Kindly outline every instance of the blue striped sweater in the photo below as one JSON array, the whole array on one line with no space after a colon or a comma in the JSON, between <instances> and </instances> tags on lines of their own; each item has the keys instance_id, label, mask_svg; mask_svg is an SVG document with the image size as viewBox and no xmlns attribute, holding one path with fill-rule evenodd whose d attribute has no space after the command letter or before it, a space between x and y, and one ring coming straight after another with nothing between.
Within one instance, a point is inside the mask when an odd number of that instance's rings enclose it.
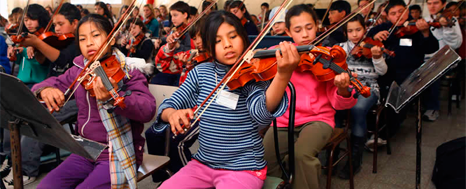
<instances>
[{"instance_id":1,"label":"blue striped sweater","mask_svg":"<svg viewBox=\"0 0 466 189\"><path fill-rule=\"evenodd\" d=\"M265 98L265 91L271 82L250 82L245 86L230 92L234 93L239 95L236 111L213 102L200 119L200 127L199 140L200 146L193 158L210 167L216 169L239 170L260 170L266 166L266 162L263 158L264 154L264 149L262 144L262 140L258 132L260 126L266 126L270 124L273 119L280 116L285 113L288 105L288 99L285 93L275 112L271 113L266 109ZM161 120L161 113L165 108L184 109L192 108L202 102L226 74L228 66L217 63L203 63L196 67L190 71L186 80L174 94L160 105L158 112L158 117L153 127L155 131L160 132L166 128L169 124Z\"/></svg>"}]
</instances>

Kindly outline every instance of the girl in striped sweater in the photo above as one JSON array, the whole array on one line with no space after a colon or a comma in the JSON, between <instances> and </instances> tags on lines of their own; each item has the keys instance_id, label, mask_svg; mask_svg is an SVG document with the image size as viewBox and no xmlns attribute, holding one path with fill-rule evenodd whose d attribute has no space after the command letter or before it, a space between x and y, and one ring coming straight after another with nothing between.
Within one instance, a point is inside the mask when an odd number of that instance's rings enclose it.
<instances>
[{"instance_id":1,"label":"girl in striped sweater","mask_svg":"<svg viewBox=\"0 0 466 189\"><path fill-rule=\"evenodd\" d=\"M264 182L267 170L262 140L258 132L259 126L266 126L275 118L280 116L286 111L288 102L285 89L293 71L299 62L300 57L295 47L290 44L281 43L282 56L277 52L278 70L274 80L265 82L250 82L243 87L232 91L226 90L221 91L220 99L228 98L231 103L224 103L226 100L218 100L210 106L202 116L199 125L200 129L199 138L200 145L199 149L190 162L171 178L163 183L161 188L261 188ZM161 104L158 114L157 122L152 128L156 130L164 130L170 125L172 132L179 131L183 133L180 124L189 125L194 116L191 108L201 103L225 75L231 67L249 45L247 34L239 19L234 14L223 11L211 12L207 17L205 24L202 28L202 39L206 49L215 61L198 65L189 73L185 82L172 96Z\"/></svg>"}]
</instances>

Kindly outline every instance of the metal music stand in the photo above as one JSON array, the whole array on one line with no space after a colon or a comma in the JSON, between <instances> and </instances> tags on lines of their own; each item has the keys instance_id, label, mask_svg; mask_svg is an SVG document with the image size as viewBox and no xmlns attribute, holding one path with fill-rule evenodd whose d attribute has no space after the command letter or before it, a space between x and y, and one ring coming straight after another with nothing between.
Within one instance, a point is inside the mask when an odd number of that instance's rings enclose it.
<instances>
[{"instance_id":1,"label":"metal music stand","mask_svg":"<svg viewBox=\"0 0 466 189\"><path fill-rule=\"evenodd\" d=\"M402 108L415 98L418 97L416 128L416 139L417 143L416 152L416 189L420 188L421 155L421 139L422 135L421 103L419 95L423 91L442 76L455 64L461 60L461 59L457 53L447 45L435 53L433 57L423 64L408 77L399 87L395 81L391 85L385 105L386 107L390 106L394 109L396 113L399 113Z\"/></svg>"},{"instance_id":2,"label":"metal music stand","mask_svg":"<svg viewBox=\"0 0 466 189\"><path fill-rule=\"evenodd\" d=\"M14 189L23 188L21 156L20 134L36 139L43 143L61 148L91 160L96 160L99 155L107 146L81 137L72 135L65 130L62 126L38 100L26 85L25 85L17 78L0 72L0 126L10 130L11 150L14 185Z\"/></svg>"}]
</instances>

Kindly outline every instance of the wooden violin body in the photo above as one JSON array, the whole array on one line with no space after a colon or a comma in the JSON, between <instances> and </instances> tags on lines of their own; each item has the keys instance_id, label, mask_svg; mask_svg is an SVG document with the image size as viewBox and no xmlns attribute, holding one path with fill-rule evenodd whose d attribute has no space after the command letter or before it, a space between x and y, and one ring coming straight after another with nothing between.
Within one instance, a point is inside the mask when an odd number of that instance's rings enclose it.
<instances>
[{"instance_id":1,"label":"wooden violin body","mask_svg":"<svg viewBox=\"0 0 466 189\"><path fill-rule=\"evenodd\" d=\"M324 82L334 79L336 75L344 72L348 69L348 65L346 63L346 53L340 46L336 45L334 47L330 48L319 46L311 46L299 49L302 53L303 49L310 48L307 53L301 55L301 59L296 70L302 72L307 71L311 71L318 81ZM255 55L253 59L241 66L236 74L232 75L230 80L227 84L231 91L243 86L247 83L253 80L257 81L266 81L274 78L277 71L277 61L275 57L271 57L270 55L259 57ZM358 92L365 97L370 96L370 88L361 84L356 78L350 76L350 81Z\"/></svg>"},{"instance_id":2,"label":"wooden violin body","mask_svg":"<svg viewBox=\"0 0 466 189\"><path fill-rule=\"evenodd\" d=\"M363 56L369 59L372 58L372 54L371 49L372 47L377 46L381 48L382 52L392 57L396 56L394 51L391 51L383 47L383 43L379 41L373 40L372 38L366 37L359 45L359 46L354 47L354 48L351 52L352 55L357 58L361 58Z\"/></svg>"},{"instance_id":3,"label":"wooden violin body","mask_svg":"<svg viewBox=\"0 0 466 189\"><path fill-rule=\"evenodd\" d=\"M70 44L75 40L75 38L74 34L70 33L61 35L59 35L53 32L48 31L50 32L41 33L43 34L38 35L39 39L43 41L49 45L60 50L66 47Z\"/></svg>"},{"instance_id":4,"label":"wooden violin body","mask_svg":"<svg viewBox=\"0 0 466 189\"><path fill-rule=\"evenodd\" d=\"M95 97L95 93L93 89L97 76L100 76L105 86L106 81L107 83L108 78L111 78L117 83L122 80L125 76L125 74L121 67L120 62L116 59L115 55L113 55L100 62L100 65L92 65L88 68L89 70L80 75L78 80L82 80L81 84L89 92L92 97ZM114 105L119 106L124 109L126 106L123 101L124 101L124 97L119 97L114 98ZM104 73L107 77L101 77Z\"/></svg>"}]
</instances>

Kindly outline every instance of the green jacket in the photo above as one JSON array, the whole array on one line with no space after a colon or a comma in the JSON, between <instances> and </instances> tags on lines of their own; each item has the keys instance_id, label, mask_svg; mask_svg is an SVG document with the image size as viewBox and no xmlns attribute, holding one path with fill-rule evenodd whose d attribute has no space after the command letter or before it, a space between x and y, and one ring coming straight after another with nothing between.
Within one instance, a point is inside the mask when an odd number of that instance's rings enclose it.
<instances>
[{"instance_id":1,"label":"green jacket","mask_svg":"<svg viewBox=\"0 0 466 189\"><path fill-rule=\"evenodd\" d=\"M17 57L16 64L19 64L19 69L17 77L22 81L27 84L36 83L38 83L46 79L49 71L49 65L48 63L44 64L40 64L35 58L29 59L28 60L27 54L27 50L24 46L23 49L22 53L18 54Z\"/></svg>"}]
</instances>

